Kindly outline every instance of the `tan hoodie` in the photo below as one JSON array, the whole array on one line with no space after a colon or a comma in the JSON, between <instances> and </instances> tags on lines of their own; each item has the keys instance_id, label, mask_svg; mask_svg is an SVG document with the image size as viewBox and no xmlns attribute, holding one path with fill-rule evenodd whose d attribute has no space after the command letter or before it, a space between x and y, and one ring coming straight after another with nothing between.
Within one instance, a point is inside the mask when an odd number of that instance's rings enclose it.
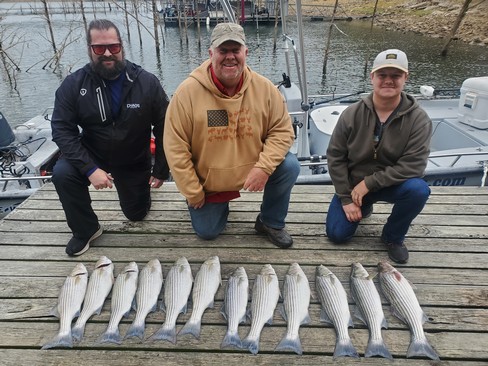
<instances>
[{"instance_id":1,"label":"tan hoodie","mask_svg":"<svg viewBox=\"0 0 488 366\"><path fill-rule=\"evenodd\" d=\"M232 97L222 94L213 83L209 68L211 64L208 59L192 72L188 78L180 84L172 98L167 110L163 145L173 178L178 188L191 205L201 201L206 194L229 191L237 191L241 189L250 170L256 167L271 175L284 158L294 140L294 134L284 99L276 87L267 79L246 67L244 72L242 89Z\"/></svg>"}]
</instances>

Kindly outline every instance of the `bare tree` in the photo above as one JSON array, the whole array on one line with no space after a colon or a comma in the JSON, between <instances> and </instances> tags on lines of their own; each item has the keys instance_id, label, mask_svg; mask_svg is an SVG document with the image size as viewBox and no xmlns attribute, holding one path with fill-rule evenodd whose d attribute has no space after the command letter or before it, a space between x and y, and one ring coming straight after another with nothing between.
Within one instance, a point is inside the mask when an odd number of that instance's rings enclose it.
<instances>
[{"instance_id":1,"label":"bare tree","mask_svg":"<svg viewBox=\"0 0 488 366\"><path fill-rule=\"evenodd\" d=\"M160 46L158 30L158 24L159 12L158 12L156 4L156 0L152 0L152 7L153 21L154 31L155 45L157 57L161 56L160 55Z\"/></svg>"},{"instance_id":2,"label":"bare tree","mask_svg":"<svg viewBox=\"0 0 488 366\"><path fill-rule=\"evenodd\" d=\"M326 46L325 52L323 65L323 69L322 71L323 75L326 75L327 66L327 62L329 53L330 42L331 40L334 23L334 21L338 5L339 0L336 0L330 22L329 29Z\"/></svg>"},{"instance_id":3,"label":"bare tree","mask_svg":"<svg viewBox=\"0 0 488 366\"><path fill-rule=\"evenodd\" d=\"M441 56L446 56L447 54L448 48L450 44L454 39L455 35L457 32L459 27L469 8L469 6L472 0L465 0L463 5L453 26L446 42L445 43L443 48L441 52Z\"/></svg>"},{"instance_id":4,"label":"bare tree","mask_svg":"<svg viewBox=\"0 0 488 366\"><path fill-rule=\"evenodd\" d=\"M50 35L51 39L50 42L53 49L55 55L57 53L57 49L55 40L54 35L53 29L50 17L49 8L48 10L47 0L41 0L42 5L43 3L44 9L44 16L47 22Z\"/></svg>"}]
</instances>

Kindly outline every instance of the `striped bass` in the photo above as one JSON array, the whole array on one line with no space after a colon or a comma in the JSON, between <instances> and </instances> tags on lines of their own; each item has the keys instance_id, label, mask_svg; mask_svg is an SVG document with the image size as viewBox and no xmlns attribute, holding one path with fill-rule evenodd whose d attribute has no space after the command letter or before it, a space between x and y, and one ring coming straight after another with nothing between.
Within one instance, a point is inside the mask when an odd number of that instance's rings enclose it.
<instances>
[{"instance_id":1,"label":"striped bass","mask_svg":"<svg viewBox=\"0 0 488 366\"><path fill-rule=\"evenodd\" d=\"M195 338L199 339L201 328L201 320L204 312L208 307L213 308L215 295L222 281L221 278L221 270L219 258L218 256L213 256L205 261L201 266L195 277L192 294L193 305L192 314L184 326L179 332L178 335L192 334Z\"/></svg>"},{"instance_id":2,"label":"striped bass","mask_svg":"<svg viewBox=\"0 0 488 366\"><path fill-rule=\"evenodd\" d=\"M387 322L383 312L381 300L372 278L360 263L353 263L350 278L351 292L356 305L356 309L355 316L366 324L369 330L369 335L368 344L365 353L365 357L380 356L391 359L393 358L385 344L381 332L381 328L387 328Z\"/></svg>"},{"instance_id":3,"label":"striped bass","mask_svg":"<svg viewBox=\"0 0 488 366\"><path fill-rule=\"evenodd\" d=\"M287 322L287 330L285 335L275 350L284 350L289 349L301 355L303 352L299 335L299 331L300 325L310 323L309 309L311 292L308 279L301 268L298 263L292 263L289 268L285 277L283 288L283 305L281 313L283 317Z\"/></svg>"},{"instance_id":4,"label":"striped bass","mask_svg":"<svg viewBox=\"0 0 488 366\"><path fill-rule=\"evenodd\" d=\"M334 359L341 356L359 357L359 356L350 338L348 331L348 327L354 327L349 309L347 294L342 284L335 275L329 269L322 265L316 267L316 279L315 284L321 306L321 311L320 320L333 325L336 333L336 342L334 352Z\"/></svg>"},{"instance_id":5,"label":"striped bass","mask_svg":"<svg viewBox=\"0 0 488 366\"><path fill-rule=\"evenodd\" d=\"M159 259L151 259L140 272L139 275L138 286L136 294L136 315L124 338L137 337L143 340L145 327L145 320L148 314L157 310L157 305L163 282L163 277L162 268Z\"/></svg>"},{"instance_id":6,"label":"striped bass","mask_svg":"<svg viewBox=\"0 0 488 366\"><path fill-rule=\"evenodd\" d=\"M82 263L78 263L74 268L70 274L65 280L60 292L57 305L52 309L51 314L59 318L60 321L58 334L49 342L40 349L49 349L55 347L72 347L71 325L73 318L79 315L86 291L88 279L88 272L86 268Z\"/></svg>"},{"instance_id":7,"label":"striped bass","mask_svg":"<svg viewBox=\"0 0 488 366\"><path fill-rule=\"evenodd\" d=\"M164 289L164 301L166 316L165 320L161 328L148 338L148 340L167 340L175 344L176 344L176 321L180 313L186 313L188 300L191 292L193 282L193 278L190 265L185 257L180 257L174 264L168 273Z\"/></svg>"},{"instance_id":8,"label":"striped bass","mask_svg":"<svg viewBox=\"0 0 488 366\"><path fill-rule=\"evenodd\" d=\"M390 303L393 314L410 327L411 338L406 357L425 356L435 360L439 360L439 356L429 343L424 333L423 325L428 318L421 308L411 285L405 277L396 269L387 262L380 262L378 265L380 285L383 293Z\"/></svg>"},{"instance_id":9,"label":"striped bass","mask_svg":"<svg viewBox=\"0 0 488 366\"><path fill-rule=\"evenodd\" d=\"M88 283L82 310L72 330L72 335L73 341L80 342L83 336L86 323L93 314L99 315L102 309L104 303L113 286L114 280L113 270L114 266L111 260L105 256L101 256L97 262L95 268L90 277Z\"/></svg>"},{"instance_id":10,"label":"striped bass","mask_svg":"<svg viewBox=\"0 0 488 366\"><path fill-rule=\"evenodd\" d=\"M248 349L252 354L257 354L259 350L259 341L262 330L265 324L272 324L273 315L279 299L280 295L279 285L277 276L273 268L270 264L267 264L262 267L260 274L256 278L253 285L251 306L250 310L251 320L251 326L248 335L243 341L243 348Z\"/></svg>"},{"instance_id":11,"label":"striped bass","mask_svg":"<svg viewBox=\"0 0 488 366\"><path fill-rule=\"evenodd\" d=\"M125 266L121 273L118 274L113 287L111 302L111 314L108 326L105 332L99 337L98 342L101 343L112 343L121 344L122 340L119 330L119 324L122 318L127 316L130 312L134 300L137 287L138 275L139 271L136 262L131 262Z\"/></svg>"},{"instance_id":12,"label":"striped bass","mask_svg":"<svg viewBox=\"0 0 488 366\"><path fill-rule=\"evenodd\" d=\"M221 344L221 348L232 346L240 348L242 347L242 342L238 333L238 325L246 320L246 312L249 294L249 283L247 274L244 267L238 267L231 275L228 280L224 298L223 306L221 312L227 321L228 325L226 334Z\"/></svg>"}]
</instances>

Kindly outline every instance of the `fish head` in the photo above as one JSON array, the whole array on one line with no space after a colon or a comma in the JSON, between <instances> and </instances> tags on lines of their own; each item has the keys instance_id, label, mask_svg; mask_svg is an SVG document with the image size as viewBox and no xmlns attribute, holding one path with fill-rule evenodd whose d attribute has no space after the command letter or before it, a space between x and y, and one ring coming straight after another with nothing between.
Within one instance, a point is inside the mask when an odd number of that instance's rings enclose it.
<instances>
[{"instance_id":1,"label":"fish head","mask_svg":"<svg viewBox=\"0 0 488 366\"><path fill-rule=\"evenodd\" d=\"M122 272L123 273L134 272L138 272L138 264L137 266L136 262L132 261L133 262L128 263L124 268Z\"/></svg>"},{"instance_id":2,"label":"fish head","mask_svg":"<svg viewBox=\"0 0 488 366\"><path fill-rule=\"evenodd\" d=\"M160 274L161 277L162 275L162 267L160 261L156 258L151 260L144 266L144 267L142 271L150 273L155 273Z\"/></svg>"},{"instance_id":3,"label":"fish head","mask_svg":"<svg viewBox=\"0 0 488 366\"><path fill-rule=\"evenodd\" d=\"M77 263L74 268L70 274L71 277L84 276L88 276L88 272L84 264L82 263Z\"/></svg>"},{"instance_id":4,"label":"fish head","mask_svg":"<svg viewBox=\"0 0 488 366\"><path fill-rule=\"evenodd\" d=\"M248 276L243 266L236 268L232 274L232 276L238 278L240 282L241 281L248 281Z\"/></svg>"},{"instance_id":5,"label":"fish head","mask_svg":"<svg viewBox=\"0 0 488 366\"><path fill-rule=\"evenodd\" d=\"M380 261L377 266L380 276L390 275L394 276L397 281L401 281L403 276L398 270L389 263L386 261Z\"/></svg>"},{"instance_id":6,"label":"fish head","mask_svg":"<svg viewBox=\"0 0 488 366\"><path fill-rule=\"evenodd\" d=\"M262 268L260 272L260 275L267 276L276 276L275 270L273 268L270 264L265 264Z\"/></svg>"},{"instance_id":7,"label":"fish head","mask_svg":"<svg viewBox=\"0 0 488 366\"><path fill-rule=\"evenodd\" d=\"M184 267L189 266L189 263L186 257L180 257L175 261L174 266L179 267Z\"/></svg>"},{"instance_id":8,"label":"fish head","mask_svg":"<svg viewBox=\"0 0 488 366\"><path fill-rule=\"evenodd\" d=\"M331 275L332 273L328 268L322 265L320 265L316 267L316 276L319 277L327 277Z\"/></svg>"},{"instance_id":9,"label":"fish head","mask_svg":"<svg viewBox=\"0 0 488 366\"><path fill-rule=\"evenodd\" d=\"M204 262L203 266L204 264L210 268L214 268L219 270L220 272L220 263L219 258L218 256L214 256L209 258Z\"/></svg>"},{"instance_id":10,"label":"fish head","mask_svg":"<svg viewBox=\"0 0 488 366\"><path fill-rule=\"evenodd\" d=\"M386 261L380 261L377 266L380 273L393 272L395 269L391 264Z\"/></svg>"},{"instance_id":11,"label":"fish head","mask_svg":"<svg viewBox=\"0 0 488 366\"><path fill-rule=\"evenodd\" d=\"M288 275L297 275L301 272L304 272L301 269L301 268L297 262L290 264L290 265L287 272Z\"/></svg>"},{"instance_id":12,"label":"fish head","mask_svg":"<svg viewBox=\"0 0 488 366\"><path fill-rule=\"evenodd\" d=\"M369 273L366 270L362 265L362 264L358 262L354 262L351 266L351 277L356 278L365 279L369 277Z\"/></svg>"},{"instance_id":13,"label":"fish head","mask_svg":"<svg viewBox=\"0 0 488 366\"><path fill-rule=\"evenodd\" d=\"M106 266L108 266L113 263L112 262L109 258L105 256L101 256L98 261L97 261L95 265L95 269L100 268Z\"/></svg>"}]
</instances>

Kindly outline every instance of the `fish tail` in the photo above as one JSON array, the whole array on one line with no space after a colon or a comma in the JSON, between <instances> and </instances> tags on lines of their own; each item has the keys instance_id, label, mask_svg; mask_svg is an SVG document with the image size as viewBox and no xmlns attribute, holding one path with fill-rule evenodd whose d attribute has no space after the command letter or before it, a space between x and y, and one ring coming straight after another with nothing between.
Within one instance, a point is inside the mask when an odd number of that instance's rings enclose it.
<instances>
[{"instance_id":1,"label":"fish tail","mask_svg":"<svg viewBox=\"0 0 488 366\"><path fill-rule=\"evenodd\" d=\"M169 328L165 328L164 326L161 328L148 338L148 340L152 341L157 340L166 340L174 344L176 344L176 327Z\"/></svg>"},{"instance_id":2,"label":"fish tail","mask_svg":"<svg viewBox=\"0 0 488 366\"><path fill-rule=\"evenodd\" d=\"M133 337L137 337L142 340L143 340L144 337L145 323L141 324L131 324L127 331L125 336L124 339L130 338Z\"/></svg>"},{"instance_id":3,"label":"fish tail","mask_svg":"<svg viewBox=\"0 0 488 366\"><path fill-rule=\"evenodd\" d=\"M72 329L71 333L72 335L72 340L75 342L79 342L82 340L84 332L85 326L83 325L75 325Z\"/></svg>"},{"instance_id":4,"label":"fish tail","mask_svg":"<svg viewBox=\"0 0 488 366\"><path fill-rule=\"evenodd\" d=\"M418 356L425 356L430 358L434 360L440 360L438 355L425 337L422 339L413 339L410 344L407 351L407 358Z\"/></svg>"},{"instance_id":5,"label":"fish tail","mask_svg":"<svg viewBox=\"0 0 488 366\"><path fill-rule=\"evenodd\" d=\"M107 331L101 335L97 341L97 343L111 343L120 344L122 343L122 339L121 337L118 329L114 330L116 331Z\"/></svg>"},{"instance_id":6,"label":"fish tail","mask_svg":"<svg viewBox=\"0 0 488 366\"><path fill-rule=\"evenodd\" d=\"M383 340L384 339L371 340L371 338L368 342L367 348L365 353L365 357L381 356L382 357L390 359L394 359L393 358L390 352L386 346Z\"/></svg>"},{"instance_id":7,"label":"fish tail","mask_svg":"<svg viewBox=\"0 0 488 366\"><path fill-rule=\"evenodd\" d=\"M256 355L259 351L259 338L257 339L252 339L246 338L246 339L242 341L242 348L247 349L253 354Z\"/></svg>"},{"instance_id":8,"label":"fish tail","mask_svg":"<svg viewBox=\"0 0 488 366\"><path fill-rule=\"evenodd\" d=\"M275 351L282 350L291 350L300 355L303 353L303 348L302 350L301 342L299 337L291 338L287 336L285 336L280 342L276 348L275 347Z\"/></svg>"},{"instance_id":9,"label":"fish tail","mask_svg":"<svg viewBox=\"0 0 488 366\"><path fill-rule=\"evenodd\" d=\"M41 349L42 350L50 349L56 347L72 348L73 346L72 337L70 332L69 334L63 335L58 334L49 342L44 345Z\"/></svg>"},{"instance_id":10,"label":"fish tail","mask_svg":"<svg viewBox=\"0 0 488 366\"><path fill-rule=\"evenodd\" d=\"M349 339L338 339L335 346L333 358L335 359L338 357L348 356L350 357L359 358L359 355L357 351L352 343L351 339L347 338Z\"/></svg>"},{"instance_id":11,"label":"fish tail","mask_svg":"<svg viewBox=\"0 0 488 366\"><path fill-rule=\"evenodd\" d=\"M199 339L201 330L201 322L191 322L189 320L179 332L178 335L182 335L189 334L193 335L196 339Z\"/></svg>"},{"instance_id":12,"label":"fish tail","mask_svg":"<svg viewBox=\"0 0 488 366\"><path fill-rule=\"evenodd\" d=\"M236 333L232 333L228 331L225 336L221 344L221 348L230 347L234 347L241 348L243 347L242 342L237 332Z\"/></svg>"}]
</instances>

